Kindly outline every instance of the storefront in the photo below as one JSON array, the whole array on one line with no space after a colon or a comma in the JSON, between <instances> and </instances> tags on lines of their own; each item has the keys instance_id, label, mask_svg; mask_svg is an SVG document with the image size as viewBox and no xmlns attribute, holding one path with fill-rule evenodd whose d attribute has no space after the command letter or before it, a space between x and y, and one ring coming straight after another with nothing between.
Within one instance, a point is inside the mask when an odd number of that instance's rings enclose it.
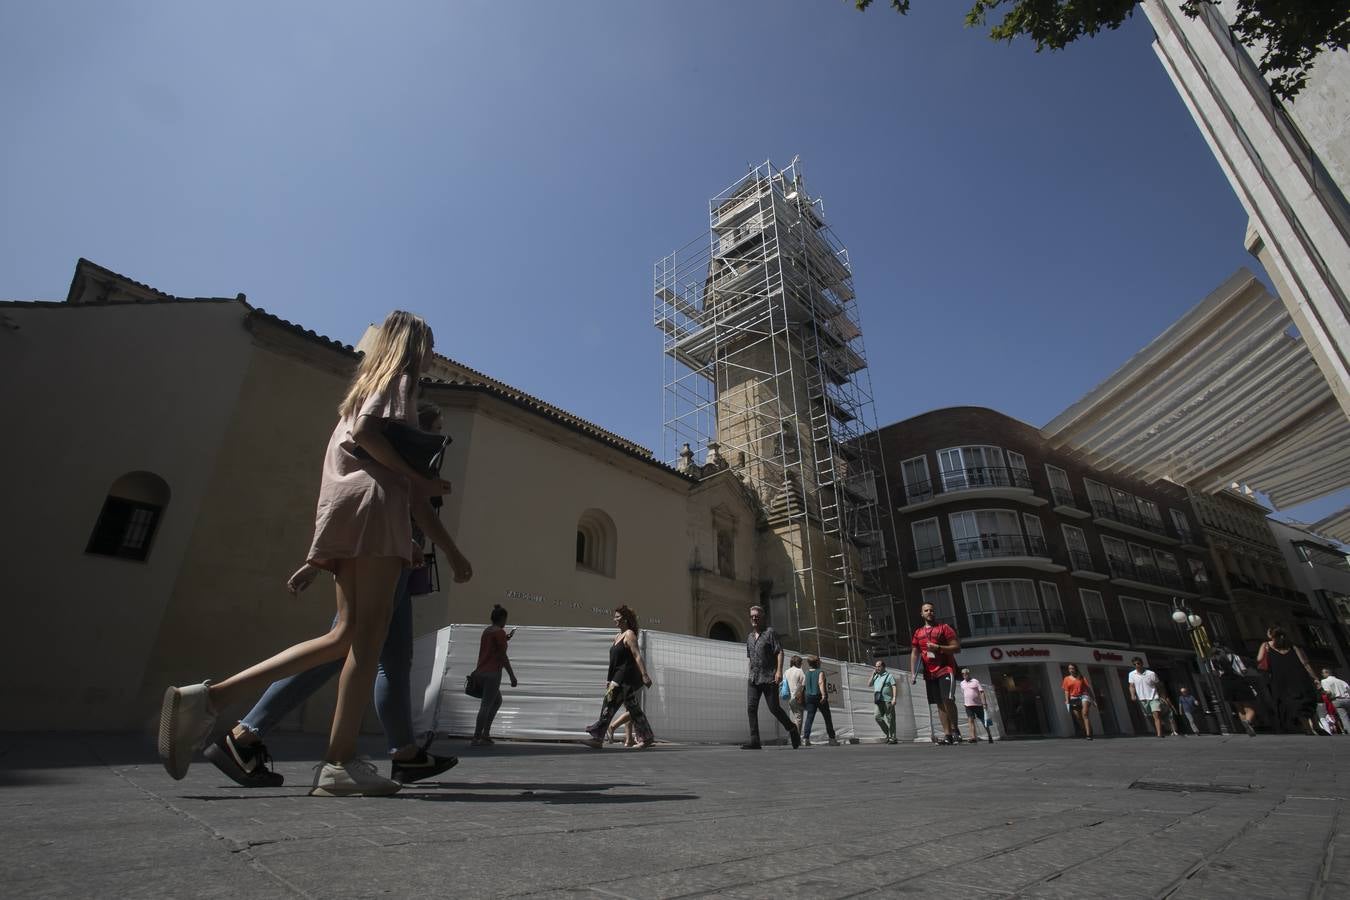
<instances>
[{"instance_id":1,"label":"storefront","mask_svg":"<svg viewBox=\"0 0 1350 900\"><path fill-rule=\"evenodd\" d=\"M988 646L963 646L957 660L983 683L997 733L1006 738L1041 737L1069 737L1079 733L1065 705L1061 683L1069 663L1074 663L1090 682L1099 701L1091 712L1094 734L1104 735L1141 733L1131 717L1128 693L1123 681L1131 669L1131 658L1147 655L1121 649L1047 643L1013 643Z\"/></svg>"}]
</instances>

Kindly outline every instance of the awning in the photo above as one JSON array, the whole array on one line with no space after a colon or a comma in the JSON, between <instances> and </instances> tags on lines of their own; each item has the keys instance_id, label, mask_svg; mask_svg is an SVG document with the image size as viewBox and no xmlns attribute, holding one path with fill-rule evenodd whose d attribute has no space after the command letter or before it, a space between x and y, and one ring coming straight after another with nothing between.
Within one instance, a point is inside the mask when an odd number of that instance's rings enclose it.
<instances>
[{"instance_id":1,"label":"awning","mask_svg":"<svg viewBox=\"0 0 1350 900\"><path fill-rule=\"evenodd\" d=\"M1350 545L1350 507L1346 507L1338 512L1328 516L1309 526L1309 530L1334 540L1344 545Z\"/></svg>"},{"instance_id":2,"label":"awning","mask_svg":"<svg viewBox=\"0 0 1350 900\"><path fill-rule=\"evenodd\" d=\"M1238 482L1266 495L1277 508L1287 508L1330 494L1350 484L1350 423L1302 340L1291 333L1292 323L1280 299L1268 292L1249 270L1242 268L1107 379L1040 431L1053 447L1079 452L1094 468L1148 481L1168 478L1208 494Z\"/></svg>"}]
</instances>

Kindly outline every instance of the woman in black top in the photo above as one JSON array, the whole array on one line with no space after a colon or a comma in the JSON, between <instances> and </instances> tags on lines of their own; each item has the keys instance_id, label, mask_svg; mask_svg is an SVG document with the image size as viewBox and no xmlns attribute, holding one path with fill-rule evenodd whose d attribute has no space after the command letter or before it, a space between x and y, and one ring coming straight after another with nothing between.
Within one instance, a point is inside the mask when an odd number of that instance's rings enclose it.
<instances>
[{"instance_id":1,"label":"woman in black top","mask_svg":"<svg viewBox=\"0 0 1350 900\"><path fill-rule=\"evenodd\" d=\"M1300 729L1310 735L1317 734L1313 722L1320 684L1301 648L1292 645L1283 629L1272 626L1267 632L1268 640L1261 645L1258 656L1258 668L1264 663L1270 677L1270 690L1274 697L1281 730L1290 733L1297 733Z\"/></svg>"},{"instance_id":2,"label":"woman in black top","mask_svg":"<svg viewBox=\"0 0 1350 900\"><path fill-rule=\"evenodd\" d=\"M645 749L655 742L650 724L640 705L640 689L651 684L637 640L639 630L635 613L625 605L615 610L614 621L619 632L610 648L607 687L599 720L586 730L590 738L585 744L595 749L604 747L603 740L610 723L621 705L628 711L632 727L636 732L640 748Z\"/></svg>"}]
</instances>

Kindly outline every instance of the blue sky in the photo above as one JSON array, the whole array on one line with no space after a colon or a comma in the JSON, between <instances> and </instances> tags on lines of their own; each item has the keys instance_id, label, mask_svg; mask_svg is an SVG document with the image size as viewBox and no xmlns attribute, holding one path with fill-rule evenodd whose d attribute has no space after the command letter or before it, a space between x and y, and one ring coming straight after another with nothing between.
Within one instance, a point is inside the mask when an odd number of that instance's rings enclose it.
<instances>
[{"instance_id":1,"label":"blue sky","mask_svg":"<svg viewBox=\"0 0 1350 900\"><path fill-rule=\"evenodd\" d=\"M0 5L0 119L8 124L0 176L0 297L61 299L79 255L175 294L234 296L347 342L393 307L416 309L434 322L440 351L660 450L661 337L651 324L652 263L707 228L707 200L758 161L801 155L808 184L851 254L880 423L955 403L987 405L1039 425L1074 401L1242 265L1264 274L1241 246L1246 216L1150 47L1151 32L1140 13L1125 28L1054 54L998 44L962 24L963 5L927 0L905 18L880 7L861 15L839 0L652 0L645 2L234 3L81 2Z\"/></svg>"}]
</instances>

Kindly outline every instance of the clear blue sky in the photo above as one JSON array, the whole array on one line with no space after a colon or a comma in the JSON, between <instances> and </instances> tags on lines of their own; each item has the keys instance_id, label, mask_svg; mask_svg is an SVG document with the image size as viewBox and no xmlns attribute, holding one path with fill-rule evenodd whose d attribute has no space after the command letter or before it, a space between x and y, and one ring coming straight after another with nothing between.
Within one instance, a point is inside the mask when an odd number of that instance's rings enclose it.
<instances>
[{"instance_id":1,"label":"clear blue sky","mask_svg":"<svg viewBox=\"0 0 1350 900\"><path fill-rule=\"evenodd\" d=\"M802 156L809 188L851 252L880 424L950 404L986 404L1039 426L1079 397L1241 265L1262 272L1241 246L1246 216L1154 54L1142 13L1121 30L1052 54L994 43L962 24L963 3L921 0L906 18L879 7L861 15L839 0L667 0L660 2L123 3L106 1L0 5L0 121L7 123L0 174L0 297L61 299L79 255L177 295L247 295L256 305L347 342L395 306L423 312L436 326L439 351L660 450L661 337L651 324L651 264L707 227L707 199L758 161Z\"/></svg>"}]
</instances>

